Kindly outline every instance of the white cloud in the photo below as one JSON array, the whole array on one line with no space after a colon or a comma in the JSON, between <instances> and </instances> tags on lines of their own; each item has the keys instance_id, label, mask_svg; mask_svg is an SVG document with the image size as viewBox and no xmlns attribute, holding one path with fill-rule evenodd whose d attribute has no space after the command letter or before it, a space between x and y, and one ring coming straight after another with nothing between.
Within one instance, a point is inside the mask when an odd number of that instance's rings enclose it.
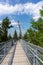
<instances>
[{"instance_id":1,"label":"white cloud","mask_svg":"<svg viewBox=\"0 0 43 65\"><path fill-rule=\"evenodd\" d=\"M11 22L12 23L8 26L12 25L13 26L17 26L18 28L18 22L12 19ZM2 20L0 20L0 24L2 24ZM21 24L21 23L20 22L20 24Z\"/></svg>"},{"instance_id":2,"label":"white cloud","mask_svg":"<svg viewBox=\"0 0 43 65\"><path fill-rule=\"evenodd\" d=\"M18 27L18 22L14 20L11 20L11 24L10 25ZM19 23L20 25L22 24L20 23Z\"/></svg>"},{"instance_id":3,"label":"white cloud","mask_svg":"<svg viewBox=\"0 0 43 65\"><path fill-rule=\"evenodd\" d=\"M13 20L11 20L11 24L10 25L14 26L18 26L18 22L17 22Z\"/></svg>"},{"instance_id":4,"label":"white cloud","mask_svg":"<svg viewBox=\"0 0 43 65\"><path fill-rule=\"evenodd\" d=\"M34 19L36 19L40 17L39 11L42 7L43 5L43 1L41 1L35 4L33 3L28 3L30 2L23 4L15 4L14 6L12 5L4 4L0 4L0 15L3 15L6 14L4 15L9 14L27 14L28 16L28 14L32 15Z\"/></svg>"},{"instance_id":5,"label":"white cloud","mask_svg":"<svg viewBox=\"0 0 43 65\"><path fill-rule=\"evenodd\" d=\"M18 27L18 22L13 20L11 20L11 24L9 25L16 26ZM2 21L0 19L0 24L2 24Z\"/></svg>"}]
</instances>

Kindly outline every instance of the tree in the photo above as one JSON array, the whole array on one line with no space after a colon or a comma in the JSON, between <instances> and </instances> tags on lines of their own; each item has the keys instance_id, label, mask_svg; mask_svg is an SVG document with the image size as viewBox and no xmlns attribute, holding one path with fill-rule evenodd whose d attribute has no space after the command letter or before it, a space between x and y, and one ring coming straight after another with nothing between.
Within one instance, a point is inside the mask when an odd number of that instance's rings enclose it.
<instances>
[{"instance_id":1,"label":"tree","mask_svg":"<svg viewBox=\"0 0 43 65\"><path fill-rule=\"evenodd\" d=\"M7 16L4 20L3 18L2 25L2 27L1 27L4 33L3 33L1 37L2 39L2 41L6 41L8 37L7 38L8 34L8 29L12 27L13 26L10 26L11 23L9 19L8 18Z\"/></svg>"},{"instance_id":2,"label":"tree","mask_svg":"<svg viewBox=\"0 0 43 65\"><path fill-rule=\"evenodd\" d=\"M40 11L40 16L41 14L40 19L39 17L37 21L33 20L31 21L31 25L30 29L27 30L27 32L29 37L28 38L30 41L31 42L37 45L42 46L43 46L43 7Z\"/></svg>"},{"instance_id":3,"label":"tree","mask_svg":"<svg viewBox=\"0 0 43 65\"><path fill-rule=\"evenodd\" d=\"M15 29L13 37L15 41L18 39L17 33Z\"/></svg>"},{"instance_id":4,"label":"tree","mask_svg":"<svg viewBox=\"0 0 43 65\"><path fill-rule=\"evenodd\" d=\"M42 8L40 11L40 14L43 18L43 5Z\"/></svg>"},{"instance_id":5,"label":"tree","mask_svg":"<svg viewBox=\"0 0 43 65\"><path fill-rule=\"evenodd\" d=\"M29 37L28 38L30 42L34 43L34 44L38 45L39 38L38 40L39 36L38 33L39 35L39 33L31 28L26 31L30 34L28 35Z\"/></svg>"},{"instance_id":6,"label":"tree","mask_svg":"<svg viewBox=\"0 0 43 65\"><path fill-rule=\"evenodd\" d=\"M3 29L0 27L0 42L2 42L2 36L4 33Z\"/></svg>"},{"instance_id":7,"label":"tree","mask_svg":"<svg viewBox=\"0 0 43 65\"><path fill-rule=\"evenodd\" d=\"M11 41L12 37L9 33L8 38L9 41L10 39Z\"/></svg>"},{"instance_id":8,"label":"tree","mask_svg":"<svg viewBox=\"0 0 43 65\"><path fill-rule=\"evenodd\" d=\"M35 33L38 33L36 34L32 37L37 36L33 39L35 40L36 38L35 44L42 46L43 46L43 8L41 11L40 9L40 13L41 17L35 22L34 20L31 24L33 25L31 26L34 31L35 29ZM33 41L33 43L34 43L34 42Z\"/></svg>"},{"instance_id":9,"label":"tree","mask_svg":"<svg viewBox=\"0 0 43 65\"><path fill-rule=\"evenodd\" d=\"M27 31L24 35L23 40L24 38L27 42L28 40L28 36Z\"/></svg>"}]
</instances>

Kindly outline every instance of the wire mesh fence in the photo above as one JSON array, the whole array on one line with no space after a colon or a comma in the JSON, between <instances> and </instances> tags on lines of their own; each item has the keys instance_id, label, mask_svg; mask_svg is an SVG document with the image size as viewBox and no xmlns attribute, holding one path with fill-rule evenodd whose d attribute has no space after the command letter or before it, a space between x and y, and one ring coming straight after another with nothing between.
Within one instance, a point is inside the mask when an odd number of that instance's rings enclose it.
<instances>
[{"instance_id":1,"label":"wire mesh fence","mask_svg":"<svg viewBox=\"0 0 43 65\"><path fill-rule=\"evenodd\" d=\"M22 40L21 39L21 44L29 60L31 64L32 65L43 65L43 50L39 52L39 50L42 50L36 47L35 48L29 45L26 41Z\"/></svg>"}]
</instances>

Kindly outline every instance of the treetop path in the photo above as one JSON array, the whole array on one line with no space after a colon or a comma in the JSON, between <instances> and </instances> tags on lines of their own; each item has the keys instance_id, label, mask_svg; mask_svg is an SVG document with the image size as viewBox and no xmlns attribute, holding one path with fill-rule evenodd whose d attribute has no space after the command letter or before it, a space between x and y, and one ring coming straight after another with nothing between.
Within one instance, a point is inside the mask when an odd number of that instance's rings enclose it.
<instances>
[{"instance_id":1,"label":"treetop path","mask_svg":"<svg viewBox=\"0 0 43 65\"><path fill-rule=\"evenodd\" d=\"M16 42L13 41L13 46L12 46L12 41L8 42L8 44L7 45L5 45L2 47L2 50L0 51L2 54L0 54L0 58L2 57L3 58L3 55L2 55L3 53L1 51L3 51L4 48L4 58L0 64L0 65L43 65L43 48L40 48L40 47L35 46L31 44L30 43L23 40L20 40ZM1 58L0 61L1 61ZM6 52L8 52L6 53Z\"/></svg>"},{"instance_id":2,"label":"treetop path","mask_svg":"<svg viewBox=\"0 0 43 65\"><path fill-rule=\"evenodd\" d=\"M17 44L15 54L12 65L31 65L23 49L20 42L17 42Z\"/></svg>"}]
</instances>

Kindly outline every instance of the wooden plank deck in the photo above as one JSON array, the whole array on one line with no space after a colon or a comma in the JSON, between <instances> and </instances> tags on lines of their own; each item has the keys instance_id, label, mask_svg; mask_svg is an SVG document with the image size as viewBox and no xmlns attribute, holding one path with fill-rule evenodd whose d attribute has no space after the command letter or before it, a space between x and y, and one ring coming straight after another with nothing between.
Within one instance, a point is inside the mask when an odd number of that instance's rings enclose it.
<instances>
[{"instance_id":1,"label":"wooden plank deck","mask_svg":"<svg viewBox=\"0 0 43 65\"><path fill-rule=\"evenodd\" d=\"M31 65L24 51L20 42L18 41L17 43L15 52L12 64L11 65ZM11 59L12 55L13 52L14 54L14 45L10 50L7 55L3 61L0 65L10 65L9 63Z\"/></svg>"},{"instance_id":2,"label":"wooden plank deck","mask_svg":"<svg viewBox=\"0 0 43 65\"><path fill-rule=\"evenodd\" d=\"M9 63L11 59L12 55L14 51L14 45L9 51L2 63L0 65L9 65Z\"/></svg>"},{"instance_id":3,"label":"wooden plank deck","mask_svg":"<svg viewBox=\"0 0 43 65\"><path fill-rule=\"evenodd\" d=\"M17 42L16 50L15 53L12 65L31 65L23 49L20 42Z\"/></svg>"}]
</instances>

